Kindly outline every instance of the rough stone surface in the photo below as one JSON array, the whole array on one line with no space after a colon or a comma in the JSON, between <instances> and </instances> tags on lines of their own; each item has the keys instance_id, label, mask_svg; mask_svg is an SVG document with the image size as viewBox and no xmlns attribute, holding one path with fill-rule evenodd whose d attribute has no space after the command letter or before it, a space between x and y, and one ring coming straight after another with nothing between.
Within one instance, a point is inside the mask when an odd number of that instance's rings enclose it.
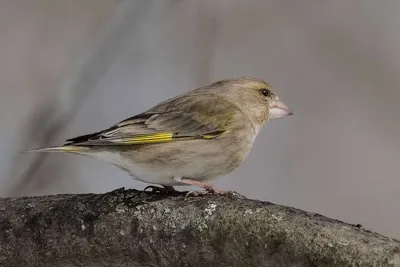
<instances>
[{"instance_id":1,"label":"rough stone surface","mask_svg":"<svg viewBox=\"0 0 400 267\"><path fill-rule=\"evenodd\" d=\"M0 199L0 266L173 266L400 266L400 242L346 223L296 209L259 201L217 196L189 197L178 193L170 195L147 193L131 190L119 189L105 194L60 195L26 198Z\"/></svg>"}]
</instances>

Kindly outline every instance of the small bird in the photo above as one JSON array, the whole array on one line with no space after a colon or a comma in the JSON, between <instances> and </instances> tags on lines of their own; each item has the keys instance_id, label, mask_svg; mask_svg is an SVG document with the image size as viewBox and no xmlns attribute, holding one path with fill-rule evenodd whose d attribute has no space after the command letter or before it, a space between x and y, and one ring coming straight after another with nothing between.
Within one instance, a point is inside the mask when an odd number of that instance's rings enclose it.
<instances>
[{"instance_id":1,"label":"small bird","mask_svg":"<svg viewBox=\"0 0 400 267\"><path fill-rule=\"evenodd\" d=\"M101 131L69 139L61 146L30 150L40 152L65 152L79 154L110 163L129 173L133 178L147 183L161 185L165 191L175 191L174 186L190 185L205 188L205 193L222 194L226 193L215 188L209 182L236 169L247 157L261 128L269 119L282 117L294 114L287 106L283 104L267 82L257 78L242 77L222 80L177 96L162 102L144 112L119 122L111 127ZM148 186L154 190L155 186Z\"/></svg>"}]
</instances>

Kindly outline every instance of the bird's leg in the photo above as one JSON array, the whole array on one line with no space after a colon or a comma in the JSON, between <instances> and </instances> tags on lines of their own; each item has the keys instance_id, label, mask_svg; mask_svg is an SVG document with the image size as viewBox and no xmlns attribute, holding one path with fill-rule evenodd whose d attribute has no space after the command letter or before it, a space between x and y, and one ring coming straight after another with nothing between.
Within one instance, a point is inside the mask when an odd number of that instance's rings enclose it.
<instances>
[{"instance_id":1,"label":"bird's leg","mask_svg":"<svg viewBox=\"0 0 400 267\"><path fill-rule=\"evenodd\" d=\"M200 187L206 190L207 193L214 194L223 194L223 191L221 191L217 189L212 185L208 183L198 181L185 178L184 177L181 181L181 182L186 184L189 185Z\"/></svg>"},{"instance_id":2,"label":"bird's leg","mask_svg":"<svg viewBox=\"0 0 400 267\"><path fill-rule=\"evenodd\" d=\"M146 191L147 189L151 189L150 193L151 192L154 193L160 192L158 193L166 193L164 194L170 193L177 192L177 190L175 190L173 186L166 186L162 185L162 187L151 185L150 185L143 189L145 190L142 191Z\"/></svg>"},{"instance_id":3,"label":"bird's leg","mask_svg":"<svg viewBox=\"0 0 400 267\"><path fill-rule=\"evenodd\" d=\"M180 182L188 185L197 186L202 188L206 190L207 191L203 193L201 192L194 192L192 191L187 194L187 196L190 195L197 196L209 194L217 195L234 196L245 198L245 197L238 193L233 191L222 191L217 189L212 185L208 183L202 182L199 181L186 178L174 177L174 179Z\"/></svg>"}]
</instances>

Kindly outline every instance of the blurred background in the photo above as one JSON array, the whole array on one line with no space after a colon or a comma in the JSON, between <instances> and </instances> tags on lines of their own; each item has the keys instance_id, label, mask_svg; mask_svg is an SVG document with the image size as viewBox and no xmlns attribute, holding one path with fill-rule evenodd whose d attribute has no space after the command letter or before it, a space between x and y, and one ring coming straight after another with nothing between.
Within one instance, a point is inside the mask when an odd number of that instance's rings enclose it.
<instances>
[{"instance_id":1,"label":"blurred background","mask_svg":"<svg viewBox=\"0 0 400 267\"><path fill-rule=\"evenodd\" d=\"M400 31L400 1L346 0L327 1L309 0L219 0L141 0L8 0L0 2L0 197L64 193L105 192L122 187L143 189L145 184L135 181L116 167L81 156L62 154L19 154L23 150L63 143L65 139L99 130L144 110L169 97L221 79L239 76L253 76L266 79L279 94L280 98L294 111L295 116L271 121L260 134L247 160L233 173L216 181L220 189L233 189L247 196L307 210L356 224L392 237L400 238L400 179L399 175L400 131L399 117L400 113Z\"/></svg>"}]
</instances>

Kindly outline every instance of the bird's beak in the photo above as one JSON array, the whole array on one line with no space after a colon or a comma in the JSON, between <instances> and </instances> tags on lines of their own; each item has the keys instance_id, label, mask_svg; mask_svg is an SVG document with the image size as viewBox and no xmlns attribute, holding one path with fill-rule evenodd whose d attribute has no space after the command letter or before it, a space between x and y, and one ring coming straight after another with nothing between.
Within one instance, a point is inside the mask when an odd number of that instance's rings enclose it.
<instances>
[{"instance_id":1,"label":"bird's beak","mask_svg":"<svg viewBox=\"0 0 400 267\"><path fill-rule=\"evenodd\" d=\"M269 118L279 118L290 115L293 115L293 112L282 102L278 99L276 99L271 103L270 108L269 114Z\"/></svg>"}]
</instances>

